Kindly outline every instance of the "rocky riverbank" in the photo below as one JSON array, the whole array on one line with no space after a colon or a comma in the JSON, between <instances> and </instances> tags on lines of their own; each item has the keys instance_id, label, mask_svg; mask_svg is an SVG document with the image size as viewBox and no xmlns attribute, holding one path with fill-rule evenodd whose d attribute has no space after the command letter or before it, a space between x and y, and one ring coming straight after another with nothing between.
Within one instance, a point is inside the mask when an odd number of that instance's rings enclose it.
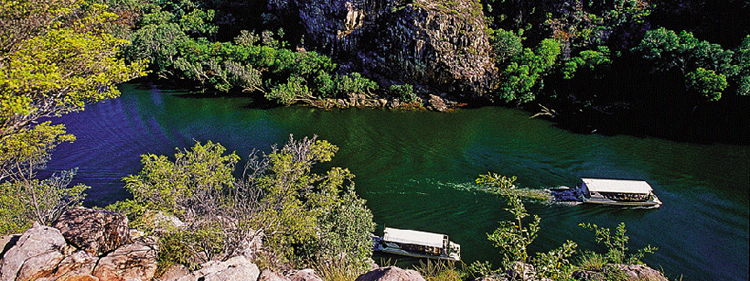
<instances>
[{"instance_id":1,"label":"rocky riverbank","mask_svg":"<svg viewBox=\"0 0 750 281\"><path fill-rule=\"evenodd\" d=\"M104 210L77 207L70 210L51 226L35 225L22 234L6 236L0 239L0 281L50 280L122 281L149 280L172 281L222 280L295 281L323 281L312 268L279 273L269 269L261 269L246 255L236 256L224 261L210 261L201 265L201 268L192 272L182 265L172 265L157 276L158 242L157 237L147 236L127 227L128 221L126 217L120 214ZM356 281L396 281L422 281L426 279L417 271L400 269L396 267L379 267L375 264L372 270L359 276ZM644 265L615 265L628 280L667 280L661 273ZM576 271L572 277L578 280L605 280L607 273L594 271ZM503 276L534 276L528 273L534 269L527 265L523 274L518 272L509 271ZM484 277L476 280L509 280L508 277Z\"/></svg>"}]
</instances>

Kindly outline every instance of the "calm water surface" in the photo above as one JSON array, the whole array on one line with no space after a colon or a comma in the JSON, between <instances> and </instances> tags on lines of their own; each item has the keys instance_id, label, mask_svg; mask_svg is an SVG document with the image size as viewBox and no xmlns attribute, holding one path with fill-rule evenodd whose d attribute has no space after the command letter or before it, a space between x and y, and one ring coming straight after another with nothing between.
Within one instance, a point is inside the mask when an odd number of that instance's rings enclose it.
<instances>
[{"instance_id":1,"label":"calm water surface","mask_svg":"<svg viewBox=\"0 0 750 281\"><path fill-rule=\"evenodd\" d=\"M122 86L123 97L88 107L85 112L65 116L59 119L78 139L75 143L60 145L48 167L50 172L79 167L77 181L91 186L87 200L88 205L104 205L126 197L121 178L140 171L140 155L147 153L173 155L176 147L189 147L196 141L214 140L245 158L253 148L268 151L272 144L283 144L292 133L296 137L317 135L341 148L331 165L347 167L354 173L358 195L368 200L381 234L383 225L444 233L460 244L464 261L488 260L498 265L498 252L485 237L498 226L498 221L510 219L502 199L471 189L474 177L489 171L518 177L517 185L529 188L543 188L577 184L581 177L642 179L648 181L665 204L658 210L641 210L580 206L575 207L528 204L529 212L542 216L542 230L531 251L545 251L559 247L568 239L579 243L579 248L603 250L596 245L592 233L577 226L582 222L589 222L614 229L620 221L626 223L631 249L639 249L649 244L659 248L655 255L648 255L643 261L656 268L661 268L672 278L683 276L683 280L748 280L748 232L750 181L750 146L678 143L660 139L625 136L581 135L557 128L550 122L528 118L527 112L502 108L462 109L452 113L408 112L370 109L322 110L299 107L256 109L249 107L247 98L195 98L182 92L127 84Z\"/></svg>"}]
</instances>

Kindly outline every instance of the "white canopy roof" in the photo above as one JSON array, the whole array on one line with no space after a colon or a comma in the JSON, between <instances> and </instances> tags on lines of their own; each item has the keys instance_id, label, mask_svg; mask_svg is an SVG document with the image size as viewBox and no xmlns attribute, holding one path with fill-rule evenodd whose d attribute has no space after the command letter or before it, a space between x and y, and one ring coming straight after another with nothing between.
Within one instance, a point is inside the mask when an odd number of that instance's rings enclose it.
<instances>
[{"instance_id":1,"label":"white canopy roof","mask_svg":"<svg viewBox=\"0 0 750 281\"><path fill-rule=\"evenodd\" d=\"M385 227L383 241L400 243L420 245L435 247L440 248L444 247L443 241L448 237L446 235L412 230L405 230Z\"/></svg>"},{"instance_id":2,"label":"white canopy roof","mask_svg":"<svg viewBox=\"0 0 750 281\"><path fill-rule=\"evenodd\" d=\"M623 180L603 179L581 178L584 184L590 192L601 192L624 193L628 193L647 194L653 191L652 187L645 181L633 180Z\"/></svg>"}]
</instances>

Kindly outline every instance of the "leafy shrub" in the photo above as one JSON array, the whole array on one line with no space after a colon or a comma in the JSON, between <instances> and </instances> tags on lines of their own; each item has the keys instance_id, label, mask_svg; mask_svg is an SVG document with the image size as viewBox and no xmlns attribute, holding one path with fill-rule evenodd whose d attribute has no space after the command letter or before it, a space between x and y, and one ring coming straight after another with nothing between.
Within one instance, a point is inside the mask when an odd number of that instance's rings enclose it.
<instances>
[{"instance_id":1,"label":"leafy shrub","mask_svg":"<svg viewBox=\"0 0 750 281\"><path fill-rule=\"evenodd\" d=\"M222 253L224 249L222 230L216 227L206 227L198 229L192 229L189 231L182 230L168 233L159 239L158 271L166 270L170 266L174 264L180 264L185 265L188 269L193 270L199 269L201 264L213 259Z\"/></svg>"},{"instance_id":2,"label":"leafy shrub","mask_svg":"<svg viewBox=\"0 0 750 281\"><path fill-rule=\"evenodd\" d=\"M357 266L356 265L346 261L342 258L336 258L323 262L313 262L312 266L317 274L325 281L349 281L357 279L362 273L362 269Z\"/></svg>"},{"instance_id":3,"label":"leafy shrub","mask_svg":"<svg viewBox=\"0 0 750 281\"><path fill-rule=\"evenodd\" d=\"M6 181L0 184L0 236L16 233L21 233L30 227L35 222L45 225L50 225L66 211L71 206L80 205L85 196L84 191L90 187L80 184L72 187L68 187L76 171L72 170L55 175L45 180L34 179L23 181Z\"/></svg>"},{"instance_id":4,"label":"leafy shrub","mask_svg":"<svg viewBox=\"0 0 750 281\"><path fill-rule=\"evenodd\" d=\"M515 56L505 68L502 73L502 80L496 96L508 102L515 101L519 103L524 103L529 102L535 99L535 90L543 85L543 78L553 66L558 56L561 52L560 44L554 40L550 39L544 39L538 44L534 50L525 48Z\"/></svg>"},{"instance_id":5,"label":"leafy shrub","mask_svg":"<svg viewBox=\"0 0 750 281\"><path fill-rule=\"evenodd\" d=\"M499 65L501 65L508 60L514 57L522 51L523 47L522 42L523 38L521 36L522 32L516 33L512 31L508 31L501 29L492 31L490 40L496 55L496 60Z\"/></svg>"},{"instance_id":6,"label":"leafy shrub","mask_svg":"<svg viewBox=\"0 0 750 281\"><path fill-rule=\"evenodd\" d=\"M234 180L232 173L239 158L236 154L223 155L226 150L223 146L209 141L205 144L197 143L189 150L177 150L174 161L165 156L159 156L151 154L142 155L141 161L144 166L139 174L126 176L123 180L127 183L124 188L134 195L132 199L116 204L111 207L128 215L133 225L138 226L140 217L148 210L162 211L168 214L176 215L189 222L217 207L210 204L206 200L219 196L221 192L233 188Z\"/></svg>"},{"instance_id":7,"label":"leafy shrub","mask_svg":"<svg viewBox=\"0 0 750 281\"><path fill-rule=\"evenodd\" d=\"M607 247L607 251L604 255L608 263L621 264L639 264L641 263L640 259L648 253L652 253L658 249L649 245L646 248L640 249L634 253L629 253L627 245L629 238L625 234L626 231L624 222L621 222L618 226L614 234L611 233L610 229L601 227L590 223L582 223L578 225L595 233L595 241L598 243L602 243Z\"/></svg>"},{"instance_id":8,"label":"leafy shrub","mask_svg":"<svg viewBox=\"0 0 750 281\"><path fill-rule=\"evenodd\" d=\"M215 15L215 11L199 9L199 2L189 1L174 2L170 0L153 4L146 4L139 28L130 35L132 44L125 48L124 53L129 60L135 61L143 59L151 60L151 69L162 78L192 80L207 90L226 93L232 91L257 92L272 101L287 105L299 102L311 103L314 99L325 98L346 97L350 94L368 94L378 88L376 83L356 73L349 75L339 75L335 73L337 66L329 57L313 52L297 52L287 49L287 44L281 40L285 36L282 28L275 33L266 29L259 34L243 30L232 42L214 42L212 38L218 31L216 25L211 23Z\"/></svg>"},{"instance_id":9,"label":"leafy shrub","mask_svg":"<svg viewBox=\"0 0 750 281\"><path fill-rule=\"evenodd\" d=\"M540 229L541 218L535 215L530 223L524 219L529 216L520 197L510 191L515 188L514 183L517 177L508 177L489 172L485 175L481 175L476 179L476 183L499 188L499 193L508 198L508 206L506 210L512 214L515 219L514 221L502 221L499 226L492 234L488 234L488 240L492 241L494 246L501 250L503 268L507 269L520 262L524 265L530 263L536 267L535 278L559 278L568 274L571 269L568 259L575 253L576 243L569 241L559 248L545 253L537 253L535 258L529 259L527 248L536 238ZM490 264L475 262L470 269L475 273L489 275L499 272L499 270L493 270Z\"/></svg>"},{"instance_id":10,"label":"leafy shrub","mask_svg":"<svg viewBox=\"0 0 750 281\"><path fill-rule=\"evenodd\" d=\"M712 70L707 70L701 67L699 67L694 71L687 74L685 78L688 86L696 91L702 99L709 101L716 101L720 99L723 91L728 85L726 78L723 74L718 74Z\"/></svg>"},{"instance_id":11,"label":"leafy shrub","mask_svg":"<svg viewBox=\"0 0 750 281\"><path fill-rule=\"evenodd\" d=\"M392 95L400 99L405 102L411 103L417 101L417 97L416 94L413 89L413 86L409 84L405 84L403 85L391 85L389 89Z\"/></svg>"},{"instance_id":12,"label":"leafy shrub","mask_svg":"<svg viewBox=\"0 0 750 281\"><path fill-rule=\"evenodd\" d=\"M374 91L378 89L377 83L366 78L359 73L355 72L349 75L344 75L338 76L336 88L337 88L338 96L341 97L345 97L349 94L370 94Z\"/></svg>"},{"instance_id":13,"label":"leafy shrub","mask_svg":"<svg viewBox=\"0 0 750 281\"><path fill-rule=\"evenodd\" d=\"M165 156L142 155L143 170L139 174L126 177L126 188L133 193L133 198L108 207L127 213L137 228L163 236L160 269L174 263L180 263L192 268L209 260L222 260L244 253L247 245L258 239L263 239L264 251L258 257L266 266L281 267L286 263L307 264L314 262L321 264L335 261L341 262L348 268L364 269L372 250L369 235L374 229L371 213L353 191L351 180L354 176L346 169L334 167L322 174L311 173L314 164L331 160L338 148L330 143L307 138L295 141L292 137L280 150L274 146L270 154L251 153L241 179L232 175L239 157L232 153L225 155L226 148L208 141L205 145L198 143L188 150L178 150L173 161ZM180 228L155 231L143 215L158 211L179 216L186 224Z\"/></svg>"}]
</instances>

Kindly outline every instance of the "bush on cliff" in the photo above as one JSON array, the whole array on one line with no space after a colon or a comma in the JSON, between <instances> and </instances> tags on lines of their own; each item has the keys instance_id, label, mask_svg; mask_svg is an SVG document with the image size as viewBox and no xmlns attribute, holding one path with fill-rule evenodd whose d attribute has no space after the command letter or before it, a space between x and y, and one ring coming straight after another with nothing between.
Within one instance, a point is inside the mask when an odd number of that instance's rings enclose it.
<instances>
[{"instance_id":1,"label":"bush on cliff","mask_svg":"<svg viewBox=\"0 0 750 281\"><path fill-rule=\"evenodd\" d=\"M108 207L128 214L135 227L163 236L160 260L163 264L180 263L193 268L209 260L224 260L237 255L250 254L274 266L302 265L312 262L322 263L337 259L342 263L353 268L364 269L371 252L369 233L375 229L371 213L353 191L352 174L346 169L334 167L322 174L312 173L314 164L330 161L338 148L330 143L313 138L291 139L280 149L273 147L269 155L255 151L250 155L241 178L231 176L239 157L233 153L225 155L226 150L222 145L209 142L205 144L197 143L191 149L179 150L173 161L165 156L144 155L142 159L144 167L140 174L126 177L126 189L133 193L133 198ZM175 215L184 222L185 226L159 230L148 224L146 214L160 212ZM263 241L263 249L248 249L259 238Z\"/></svg>"},{"instance_id":2,"label":"bush on cliff","mask_svg":"<svg viewBox=\"0 0 750 281\"><path fill-rule=\"evenodd\" d=\"M85 196L82 192L90 187L81 184L69 187L70 182L76 171L72 170L56 175L44 180L34 179L18 181L6 181L0 184L0 236L22 232L31 227L34 221L44 225L50 225L71 206L80 205Z\"/></svg>"}]
</instances>

